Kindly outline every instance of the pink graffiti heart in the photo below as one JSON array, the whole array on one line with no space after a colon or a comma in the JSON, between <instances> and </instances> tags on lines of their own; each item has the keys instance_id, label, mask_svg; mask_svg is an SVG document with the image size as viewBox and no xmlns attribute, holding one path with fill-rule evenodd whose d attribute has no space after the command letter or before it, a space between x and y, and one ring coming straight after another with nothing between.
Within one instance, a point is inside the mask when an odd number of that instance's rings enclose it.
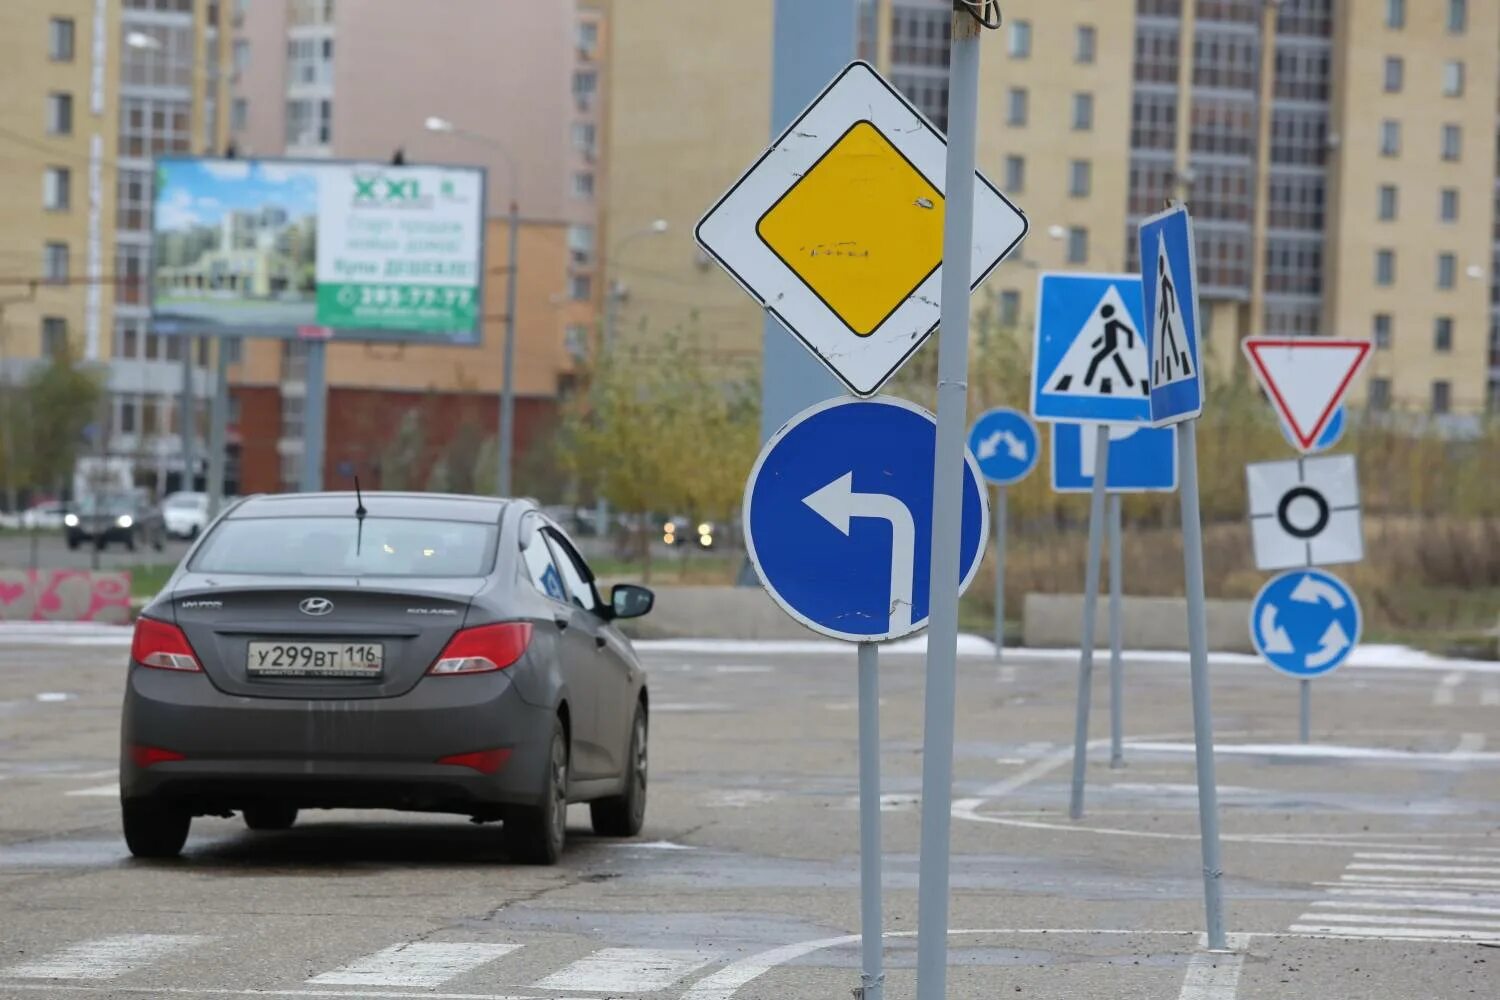
<instances>
[{"instance_id":1,"label":"pink graffiti heart","mask_svg":"<svg viewBox=\"0 0 1500 1000\"><path fill-rule=\"evenodd\" d=\"M0 583L0 605L9 606L26 595L28 591L28 586L25 582L13 584Z\"/></svg>"}]
</instances>

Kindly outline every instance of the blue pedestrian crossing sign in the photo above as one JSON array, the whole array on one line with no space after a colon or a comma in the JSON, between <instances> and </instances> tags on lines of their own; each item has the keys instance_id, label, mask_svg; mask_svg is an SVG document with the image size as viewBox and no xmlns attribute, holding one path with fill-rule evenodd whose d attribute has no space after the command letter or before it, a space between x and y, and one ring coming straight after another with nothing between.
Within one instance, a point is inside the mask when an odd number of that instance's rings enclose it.
<instances>
[{"instance_id":1,"label":"blue pedestrian crossing sign","mask_svg":"<svg viewBox=\"0 0 1500 1000\"><path fill-rule=\"evenodd\" d=\"M1118 423L1145 422L1150 417L1147 390L1147 357L1140 276L1059 272L1047 272L1040 276L1032 371L1032 415L1043 421L1085 421Z\"/></svg>"},{"instance_id":2,"label":"blue pedestrian crossing sign","mask_svg":"<svg viewBox=\"0 0 1500 1000\"><path fill-rule=\"evenodd\" d=\"M1176 490L1178 483L1176 428L1154 428L1144 425L1109 425L1109 457L1106 489L1111 493L1167 492ZM1093 489L1097 441L1096 424L1052 423L1051 483L1053 491L1059 493L1089 492Z\"/></svg>"},{"instance_id":3,"label":"blue pedestrian crossing sign","mask_svg":"<svg viewBox=\"0 0 1500 1000\"><path fill-rule=\"evenodd\" d=\"M843 396L808 407L777 431L763 448L747 483L742 513L751 564L772 598L791 616L817 633L850 641L880 641L905 636L926 627L928 617L936 424L931 414L912 403L888 396L861 400ZM971 582L981 560L988 531L987 498L973 457L966 454L963 467L952 472L963 477L959 593Z\"/></svg>"},{"instance_id":4,"label":"blue pedestrian crossing sign","mask_svg":"<svg viewBox=\"0 0 1500 1000\"><path fill-rule=\"evenodd\" d=\"M1272 667L1283 673L1303 679L1326 675L1345 662L1359 641L1362 625L1360 607L1352 590L1338 578L1321 570L1299 569L1284 573L1272 579L1261 589L1252 606L1250 630L1254 647Z\"/></svg>"},{"instance_id":5,"label":"blue pedestrian crossing sign","mask_svg":"<svg viewBox=\"0 0 1500 1000\"><path fill-rule=\"evenodd\" d=\"M969 448L976 460L980 472L990 483L1003 486L1016 483L1028 476L1038 462L1040 442L1037 426L1023 413L1013 408L1001 407L988 410L976 419L969 436Z\"/></svg>"},{"instance_id":6,"label":"blue pedestrian crossing sign","mask_svg":"<svg viewBox=\"0 0 1500 1000\"><path fill-rule=\"evenodd\" d=\"M1200 330L1195 257L1191 219L1185 206L1177 205L1142 221L1139 232L1144 308L1149 331L1146 341L1148 353L1150 422L1156 427L1200 416L1203 399L1201 371Z\"/></svg>"}]
</instances>

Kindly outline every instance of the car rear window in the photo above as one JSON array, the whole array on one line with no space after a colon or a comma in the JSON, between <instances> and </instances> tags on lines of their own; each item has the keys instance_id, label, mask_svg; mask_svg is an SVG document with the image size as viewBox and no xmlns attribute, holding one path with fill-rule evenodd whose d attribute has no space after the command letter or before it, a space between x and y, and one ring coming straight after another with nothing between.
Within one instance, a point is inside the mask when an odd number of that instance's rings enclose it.
<instances>
[{"instance_id":1,"label":"car rear window","mask_svg":"<svg viewBox=\"0 0 1500 1000\"><path fill-rule=\"evenodd\" d=\"M354 516L335 517L292 517L231 519L220 523L208 536L189 564L191 571L205 573L304 576L469 577L487 575L493 567L497 526L475 522L398 518L366 517L362 529Z\"/></svg>"}]
</instances>

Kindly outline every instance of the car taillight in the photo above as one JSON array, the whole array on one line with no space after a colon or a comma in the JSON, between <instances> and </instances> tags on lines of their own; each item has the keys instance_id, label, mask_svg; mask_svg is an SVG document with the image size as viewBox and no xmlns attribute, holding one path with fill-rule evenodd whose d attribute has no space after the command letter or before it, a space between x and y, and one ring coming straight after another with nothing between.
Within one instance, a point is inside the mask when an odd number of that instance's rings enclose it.
<instances>
[{"instance_id":1,"label":"car taillight","mask_svg":"<svg viewBox=\"0 0 1500 1000\"><path fill-rule=\"evenodd\" d=\"M186 760L186 756L182 753L161 748L142 745L131 745L130 753L133 763L138 767L147 768L160 763Z\"/></svg>"},{"instance_id":2,"label":"car taillight","mask_svg":"<svg viewBox=\"0 0 1500 1000\"><path fill-rule=\"evenodd\" d=\"M529 644L532 632L532 624L525 622L509 622L475 627L461 630L452 637L428 671L432 675L456 675L495 671L505 669L520 659Z\"/></svg>"},{"instance_id":3,"label":"car taillight","mask_svg":"<svg viewBox=\"0 0 1500 1000\"><path fill-rule=\"evenodd\" d=\"M139 617L136 622L131 649L131 659L145 667L188 672L201 672L201 666L187 638L181 629L174 625L147 617Z\"/></svg>"},{"instance_id":4,"label":"car taillight","mask_svg":"<svg viewBox=\"0 0 1500 1000\"><path fill-rule=\"evenodd\" d=\"M513 752L509 749L493 749L490 750L451 755L440 758L437 763L446 765L463 766L487 775L496 774L505 764Z\"/></svg>"}]
</instances>

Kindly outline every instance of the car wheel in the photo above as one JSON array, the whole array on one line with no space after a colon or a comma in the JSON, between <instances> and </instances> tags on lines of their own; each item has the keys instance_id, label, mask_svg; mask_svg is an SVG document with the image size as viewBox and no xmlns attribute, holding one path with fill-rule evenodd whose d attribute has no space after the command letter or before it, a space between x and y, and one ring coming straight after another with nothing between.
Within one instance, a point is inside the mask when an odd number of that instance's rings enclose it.
<instances>
[{"instance_id":1,"label":"car wheel","mask_svg":"<svg viewBox=\"0 0 1500 1000\"><path fill-rule=\"evenodd\" d=\"M164 549L165 541L164 535L161 533L157 533L154 537L152 548L153 547L154 551L160 552Z\"/></svg>"},{"instance_id":2,"label":"car wheel","mask_svg":"<svg viewBox=\"0 0 1500 1000\"><path fill-rule=\"evenodd\" d=\"M80 539L69 537L67 540L67 546L70 551L73 551L78 549L80 545Z\"/></svg>"},{"instance_id":3,"label":"car wheel","mask_svg":"<svg viewBox=\"0 0 1500 1000\"><path fill-rule=\"evenodd\" d=\"M195 540L198 536L202 528L195 524L190 527L186 536L187 540Z\"/></svg>"},{"instance_id":4,"label":"car wheel","mask_svg":"<svg viewBox=\"0 0 1500 1000\"><path fill-rule=\"evenodd\" d=\"M638 834L643 826L647 796L648 763L647 742L647 717L643 706L637 705L632 726L625 790L622 795L593 801L590 805L592 825L595 832L601 836L632 837Z\"/></svg>"},{"instance_id":5,"label":"car wheel","mask_svg":"<svg viewBox=\"0 0 1500 1000\"><path fill-rule=\"evenodd\" d=\"M503 829L507 849L514 859L528 864L547 865L555 864L561 856L565 840L569 755L566 733L560 720L555 720L550 745L545 789L539 806L517 808L506 817Z\"/></svg>"},{"instance_id":6,"label":"car wheel","mask_svg":"<svg viewBox=\"0 0 1500 1000\"><path fill-rule=\"evenodd\" d=\"M137 548L137 537L134 531L130 531L126 536L124 544L127 551L134 552Z\"/></svg>"},{"instance_id":7,"label":"car wheel","mask_svg":"<svg viewBox=\"0 0 1500 1000\"><path fill-rule=\"evenodd\" d=\"M149 801L123 801L122 806L122 821L125 840L132 855L141 858L171 858L179 855L188 835L192 818L186 810Z\"/></svg>"},{"instance_id":8,"label":"car wheel","mask_svg":"<svg viewBox=\"0 0 1500 1000\"><path fill-rule=\"evenodd\" d=\"M280 831L289 829L293 826L298 816L298 808L281 804L270 804L245 808L242 812L244 823L252 831Z\"/></svg>"}]
</instances>

